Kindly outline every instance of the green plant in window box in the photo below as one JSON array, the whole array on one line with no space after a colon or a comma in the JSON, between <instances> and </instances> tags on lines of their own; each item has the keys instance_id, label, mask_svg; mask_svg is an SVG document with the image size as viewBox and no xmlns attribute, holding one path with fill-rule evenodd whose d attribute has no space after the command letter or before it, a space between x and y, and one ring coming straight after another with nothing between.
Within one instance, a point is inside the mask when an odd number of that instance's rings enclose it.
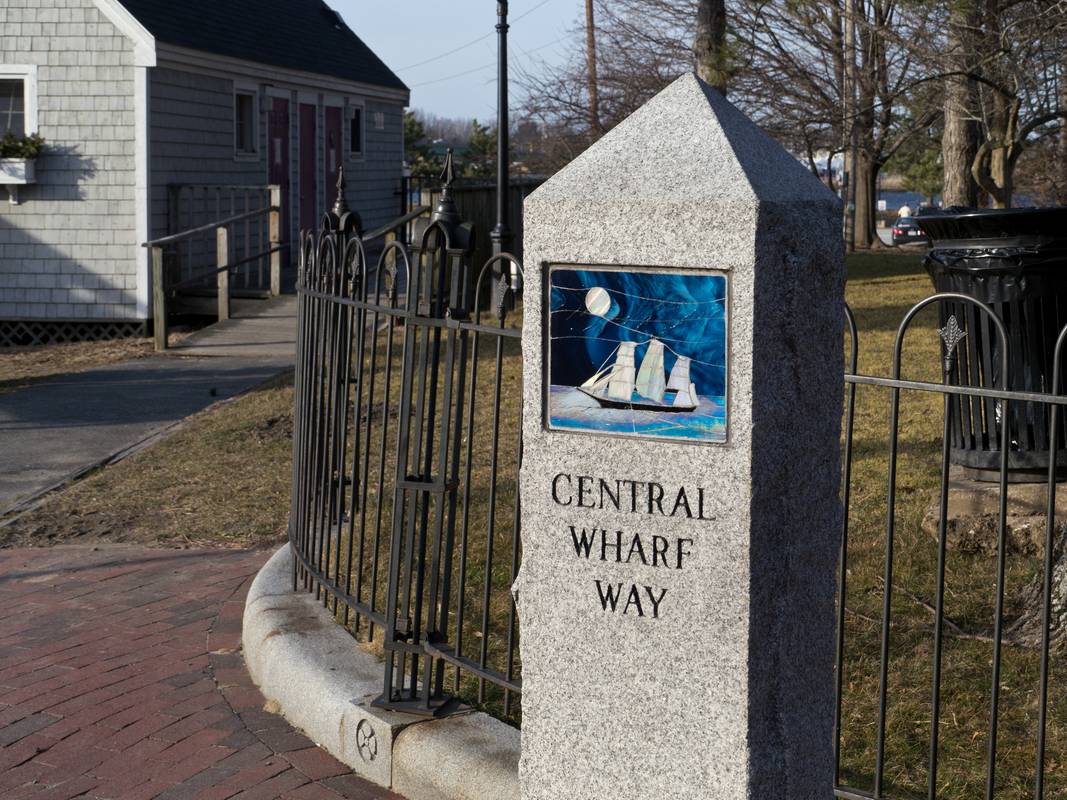
<instances>
[{"instance_id":1,"label":"green plant in window box","mask_svg":"<svg viewBox=\"0 0 1067 800\"><path fill-rule=\"evenodd\" d=\"M34 160L41 154L46 140L37 133L24 136L17 135L12 132L8 132L0 140L0 159L15 159Z\"/></svg>"}]
</instances>

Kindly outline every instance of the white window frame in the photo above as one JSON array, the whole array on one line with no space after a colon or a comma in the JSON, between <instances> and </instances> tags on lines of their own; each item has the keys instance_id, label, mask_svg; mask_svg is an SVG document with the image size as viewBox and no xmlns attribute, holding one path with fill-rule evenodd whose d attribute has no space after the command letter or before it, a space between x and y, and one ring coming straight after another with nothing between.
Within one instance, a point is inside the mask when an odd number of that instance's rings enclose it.
<instances>
[{"instance_id":1,"label":"white window frame","mask_svg":"<svg viewBox=\"0 0 1067 800\"><path fill-rule=\"evenodd\" d=\"M234 82L233 88L232 105L233 120L232 135L235 161L252 162L258 162L261 157L260 135L261 131L261 114L260 91L257 85L238 82ZM242 151L238 149L237 134L237 95L250 96L252 99L252 139L253 149L249 151Z\"/></svg>"},{"instance_id":2,"label":"white window frame","mask_svg":"<svg viewBox=\"0 0 1067 800\"><path fill-rule=\"evenodd\" d=\"M385 112L380 110L373 112L375 130L384 131L386 128Z\"/></svg>"},{"instance_id":3,"label":"white window frame","mask_svg":"<svg viewBox=\"0 0 1067 800\"><path fill-rule=\"evenodd\" d=\"M366 103L362 100L350 99L345 113L346 133L346 150L348 161L365 161L367 140L366 132L367 120ZM360 148L358 152L351 150L351 128L354 118L353 113L356 109L360 111Z\"/></svg>"},{"instance_id":4,"label":"white window frame","mask_svg":"<svg viewBox=\"0 0 1067 800\"><path fill-rule=\"evenodd\" d=\"M16 65L0 64L0 79L22 79L24 86L24 134L28 136L39 132L38 123L38 65Z\"/></svg>"}]
</instances>

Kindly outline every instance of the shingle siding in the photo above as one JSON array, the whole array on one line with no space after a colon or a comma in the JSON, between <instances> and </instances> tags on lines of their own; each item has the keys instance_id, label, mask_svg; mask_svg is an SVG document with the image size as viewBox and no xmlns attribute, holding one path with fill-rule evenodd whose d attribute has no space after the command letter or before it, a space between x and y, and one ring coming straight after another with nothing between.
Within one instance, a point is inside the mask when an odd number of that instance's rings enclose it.
<instances>
[{"instance_id":1,"label":"shingle siding","mask_svg":"<svg viewBox=\"0 0 1067 800\"><path fill-rule=\"evenodd\" d=\"M5 192L0 191L0 319L133 319L136 314L136 228L134 204L134 62L132 43L98 12L90 0L0 0L0 64L38 64L38 129L48 143L36 166L36 184L18 187L20 205L9 205Z\"/></svg>"},{"instance_id":2,"label":"shingle siding","mask_svg":"<svg viewBox=\"0 0 1067 800\"><path fill-rule=\"evenodd\" d=\"M350 161L347 166L350 176L348 199L352 208L358 210L361 215L365 230L370 231L401 215L399 190L403 161L403 106L367 99L365 114L365 158L360 161ZM379 131L375 126L375 112L380 112L383 116L384 127Z\"/></svg>"},{"instance_id":3,"label":"shingle siding","mask_svg":"<svg viewBox=\"0 0 1067 800\"><path fill-rule=\"evenodd\" d=\"M153 181L152 204L152 237L167 235L172 213L167 185L266 185L268 181L268 117L271 99L265 85L240 81L241 89L255 88L258 98L258 155L252 160L235 158L233 123L234 81L162 65L150 70L151 172ZM400 215L399 189L403 159L403 105L351 95L344 100L364 105L365 137L363 158L345 160L349 205L359 212L368 231ZM299 230L299 103L316 102L316 175L318 182L316 205L318 217L332 206L335 188L323 185L325 173L323 143L325 95L306 89L286 91L290 113L290 240L294 242ZM375 111L382 113L384 125L381 131L374 126ZM343 141L348 142L347 107L344 113ZM244 210L239 197L236 212ZM235 244L241 232L235 231Z\"/></svg>"},{"instance_id":4,"label":"shingle siding","mask_svg":"<svg viewBox=\"0 0 1067 800\"><path fill-rule=\"evenodd\" d=\"M46 151L37 162L37 183L19 188L20 205L9 205L0 189L0 319L136 319L139 259L135 191L136 130L134 45L87 0L0 0L0 63L38 65L38 129L47 140ZM242 79L239 84L259 87L259 156L251 160L234 158L233 79L191 70L167 60L148 70L149 120L150 238L171 233L168 184L267 185L267 80ZM399 215L399 189L403 155L403 105L352 93L343 100L364 106L364 157L345 161L350 206L361 214L366 230L376 227ZM295 241L299 217L299 102L313 98L317 108L317 211L320 216L333 202L333 187L324 186L323 120L326 97L318 86L293 83L286 90L290 99L290 238ZM374 122L380 112L384 124L380 130ZM235 230L235 251L242 249ZM346 108L344 140L348 139Z\"/></svg>"},{"instance_id":5,"label":"shingle siding","mask_svg":"<svg viewBox=\"0 0 1067 800\"><path fill-rule=\"evenodd\" d=\"M172 232L168 230L168 186L176 184L193 185L266 185L266 162L260 157L255 160L235 160L233 120L233 80L159 66L150 71L150 170L152 177L152 236L157 237ZM262 153L262 119L260 129L260 153Z\"/></svg>"}]
</instances>

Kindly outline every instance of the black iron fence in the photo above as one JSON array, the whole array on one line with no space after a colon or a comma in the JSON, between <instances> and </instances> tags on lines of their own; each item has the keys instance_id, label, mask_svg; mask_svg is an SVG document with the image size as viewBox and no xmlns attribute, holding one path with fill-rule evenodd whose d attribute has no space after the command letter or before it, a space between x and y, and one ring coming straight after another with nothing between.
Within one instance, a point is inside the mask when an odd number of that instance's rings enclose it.
<instances>
[{"instance_id":1,"label":"black iron fence","mask_svg":"<svg viewBox=\"0 0 1067 800\"><path fill-rule=\"evenodd\" d=\"M859 374L860 340L852 310L845 309L851 344L846 380L843 493L845 518L840 560L834 791L839 798L983 797L1064 797L1067 792L1067 709L1062 689L1050 699L1052 629L1063 623L1054 612L1054 574L1063 569L1063 519L1056 516L1056 459L1051 459L1043 491L1044 507L1040 520L1008 505L1011 493L1025 490L1009 483L1012 419L1039 420L1051 454L1063 447L1058 431L1067 397L1059 393L1061 359L1067 328L1048 346L1055 364L1049 393L1016 390L1011 384L1012 335L990 307L962 294L937 294L908 310L895 335L890 378ZM990 436L986 448L997 453L999 468L993 485L969 484L951 467L953 439L977 409ZM901 375L906 342L910 352L923 351L940 369L909 378ZM914 324L921 311L935 305L942 311L937 332ZM986 507L949 509L952 492L985 499ZM936 436L914 435L935 420L941 423L939 457ZM888 453L883 420L888 409ZM937 468L938 489L928 491ZM857 390L870 392L858 406ZM939 336L940 354L931 350Z\"/></svg>"},{"instance_id":2,"label":"black iron fence","mask_svg":"<svg viewBox=\"0 0 1067 800\"><path fill-rule=\"evenodd\" d=\"M517 477L520 456L521 380L520 333L510 299L517 289L522 267L512 256L502 254L475 270L470 257L475 248L473 228L460 217L447 189L430 221L422 218L409 247L400 241L387 241L375 265L368 265L364 246L388 231L400 232L419 210L370 235L362 235L358 219L339 201L318 233L304 233L301 252L292 507L289 535L297 566L294 583L316 593L353 635L384 650L383 690L378 705L421 714L441 714L455 705L455 699L496 708L506 716L517 716L520 690L517 623L510 590L520 559ZM502 276L502 291L494 292L495 276ZM488 312L485 297L500 299Z\"/></svg>"},{"instance_id":3,"label":"black iron fence","mask_svg":"<svg viewBox=\"0 0 1067 800\"><path fill-rule=\"evenodd\" d=\"M446 191L430 221L421 218L410 242L388 241L374 265L367 264L365 245L422 217L422 208L371 234L361 235L358 219L339 202L320 230L302 240L292 510L289 535L297 564L293 585L313 592L356 637L384 653L382 706L422 714L442 714L460 698L518 720L521 686L516 617L509 590L521 557L517 474L522 452L520 310L510 312L522 267L508 254L474 268L474 233ZM841 799L1064 797L1067 756L1067 693L1049 691L1056 682L1052 644L1067 622L1058 620L1054 576L1066 569L1052 458L1040 524L1011 517L1009 472L1013 442L1002 420L1043 416L1052 453L1058 451L1066 396L1058 392L1066 330L1055 342L1053 392L1018 391L1010 383L1011 336L991 308L962 295L941 293L908 310L889 351L873 360L892 364L888 378L860 373L860 340L851 310L846 313L851 342L844 421L844 527L840 562L834 793ZM1000 459L992 510L969 520L950 515L952 433L978 403ZM906 345L919 374L903 375ZM997 369L960 369L995 357ZM940 310L936 327L920 321Z\"/></svg>"}]
</instances>

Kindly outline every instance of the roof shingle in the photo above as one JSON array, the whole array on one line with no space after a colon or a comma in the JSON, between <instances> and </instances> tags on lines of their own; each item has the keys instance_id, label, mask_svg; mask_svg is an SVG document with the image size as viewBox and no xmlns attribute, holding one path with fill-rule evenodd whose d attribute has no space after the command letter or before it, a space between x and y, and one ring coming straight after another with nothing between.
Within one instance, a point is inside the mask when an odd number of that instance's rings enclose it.
<instances>
[{"instance_id":1,"label":"roof shingle","mask_svg":"<svg viewBox=\"0 0 1067 800\"><path fill-rule=\"evenodd\" d=\"M405 84L344 23L340 16L321 0L157 0L120 0L127 10L160 42L254 62L329 76L394 89L407 90Z\"/></svg>"}]
</instances>

